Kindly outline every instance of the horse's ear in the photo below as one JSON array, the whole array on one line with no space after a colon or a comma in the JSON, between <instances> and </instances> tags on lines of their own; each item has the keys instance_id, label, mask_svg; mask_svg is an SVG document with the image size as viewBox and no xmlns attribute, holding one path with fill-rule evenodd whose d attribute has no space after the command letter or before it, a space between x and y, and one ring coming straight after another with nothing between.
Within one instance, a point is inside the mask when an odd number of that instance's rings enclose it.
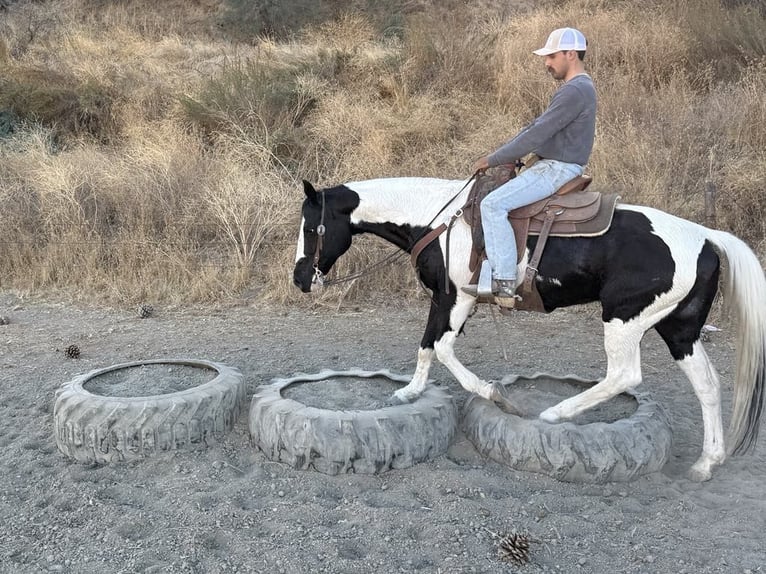
<instances>
[{"instance_id":1,"label":"horse's ear","mask_svg":"<svg viewBox=\"0 0 766 574\"><path fill-rule=\"evenodd\" d=\"M303 179L304 192L309 202L313 203L318 204L318 196L317 192L311 183Z\"/></svg>"}]
</instances>

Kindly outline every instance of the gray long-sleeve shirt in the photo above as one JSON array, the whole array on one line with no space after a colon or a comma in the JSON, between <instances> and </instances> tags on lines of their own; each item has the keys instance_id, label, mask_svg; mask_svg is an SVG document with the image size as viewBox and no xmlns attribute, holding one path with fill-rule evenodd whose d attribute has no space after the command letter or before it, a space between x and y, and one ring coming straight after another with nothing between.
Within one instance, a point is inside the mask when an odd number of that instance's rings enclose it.
<instances>
[{"instance_id":1,"label":"gray long-sleeve shirt","mask_svg":"<svg viewBox=\"0 0 766 574\"><path fill-rule=\"evenodd\" d=\"M580 74L563 84L554 94L547 110L512 139L498 149L488 157L490 167L510 163L532 152L543 158L578 164L584 166L587 162L592 150L595 132L596 106L596 93L591 78L586 74Z\"/></svg>"}]
</instances>

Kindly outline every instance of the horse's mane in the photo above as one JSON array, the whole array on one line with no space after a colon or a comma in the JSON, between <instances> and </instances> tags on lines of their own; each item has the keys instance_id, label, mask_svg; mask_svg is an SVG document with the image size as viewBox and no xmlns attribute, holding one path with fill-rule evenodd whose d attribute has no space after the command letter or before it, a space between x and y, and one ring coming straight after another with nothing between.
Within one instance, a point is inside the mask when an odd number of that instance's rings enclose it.
<instances>
[{"instance_id":1,"label":"horse's mane","mask_svg":"<svg viewBox=\"0 0 766 574\"><path fill-rule=\"evenodd\" d=\"M361 203L353 215L354 219L366 221L385 221L399 224L420 225L428 225L443 206L465 186L464 192L467 194L469 187L464 180L451 180L434 178L401 177L397 178L384 178L352 182L345 185L358 194ZM449 217L463 204L457 199L444 213L444 217Z\"/></svg>"}]
</instances>

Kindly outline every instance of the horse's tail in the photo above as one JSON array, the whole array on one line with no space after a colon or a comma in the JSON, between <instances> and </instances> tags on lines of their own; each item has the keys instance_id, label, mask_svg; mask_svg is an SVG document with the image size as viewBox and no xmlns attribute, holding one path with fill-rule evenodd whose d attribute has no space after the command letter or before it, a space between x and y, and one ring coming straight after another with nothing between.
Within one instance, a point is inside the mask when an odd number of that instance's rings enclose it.
<instances>
[{"instance_id":1,"label":"horse's tail","mask_svg":"<svg viewBox=\"0 0 766 574\"><path fill-rule=\"evenodd\" d=\"M754 446L757 439L764 400L764 387L766 383L766 279L758 258L744 242L729 233L711 230L708 236L729 265L724 265L723 292L725 309L734 317L737 327L736 347L737 352L732 414L729 431L730 452L734 454L744 453Z\"/></svg>"}]
</instances>

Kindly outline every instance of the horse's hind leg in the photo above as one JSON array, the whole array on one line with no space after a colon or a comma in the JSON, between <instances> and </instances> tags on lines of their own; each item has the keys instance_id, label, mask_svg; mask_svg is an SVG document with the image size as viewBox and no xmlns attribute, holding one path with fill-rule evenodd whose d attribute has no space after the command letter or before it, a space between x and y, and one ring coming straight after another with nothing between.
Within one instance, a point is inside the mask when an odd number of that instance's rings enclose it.
<instances>
[{"instance_id":1,"label":"horse's hind leg","mask_svg":"<svg viewBox=\"0 0 766 574\"><path fill-rule=\"evenodd\" d=\"M594 386L543 411L538 417L544 421L553 423L572 418L592 407L617 395L639 384L642 379L640 361L640 342L645 331L638 321L633 320L625 323L617 318L604 324L604 342L608 362L606 377Z\"/></svg>"},{"instance_id":2,"label":"horse's hind leg","mask_svg":"<svg viewBox=\"0 0 766 574\"><path fill-rule=\"evenodd\" d=\"M700 481L709 480L712 476L712 470L714 466L722 464L726 458L721 409L720 383L715 369L708 357L700 341L694 344L692 354L676 362L688 378L701 405L704 430L702 454L688 472L688 476L693 480Z\"/></svg>"},{"instance_id":3,"label":"horse's hind leg","mask_svg":"<svg viewBox=\"0 0 766 574\"><path fill-rule=\"evenodd\" d=\"M700 256L697 267L697 280L688 294L673 312L656 324L655 328L667 345L671 354L690 382L701 405L704 431L702 454L688 472L689 478L699 481L711 479L712 468L724 462L726 456L721 411L721 398L719 378L700 341L700 333L713 302L717 290L719 270L718 259L707 246Z\"/></svg>"},{"instance_id":4,"label":"horse's hind leg","mask_svg":"<svg viewBox=\"0 0 766 574\"><path fill-rule=\"evenodd\" d=\"M688 472L689 478L698 481L711 479L713 467L724 462L726 456L721 409L720 382L716 371L699 339L700 330L710 304L704 306L704 313L696 311L700 307L691 305L679 308L667 318L656 325L656 329L668 346L673 357L690 382L701 405L704 431L702 454Z\"/></svg>"}]
</instances>

